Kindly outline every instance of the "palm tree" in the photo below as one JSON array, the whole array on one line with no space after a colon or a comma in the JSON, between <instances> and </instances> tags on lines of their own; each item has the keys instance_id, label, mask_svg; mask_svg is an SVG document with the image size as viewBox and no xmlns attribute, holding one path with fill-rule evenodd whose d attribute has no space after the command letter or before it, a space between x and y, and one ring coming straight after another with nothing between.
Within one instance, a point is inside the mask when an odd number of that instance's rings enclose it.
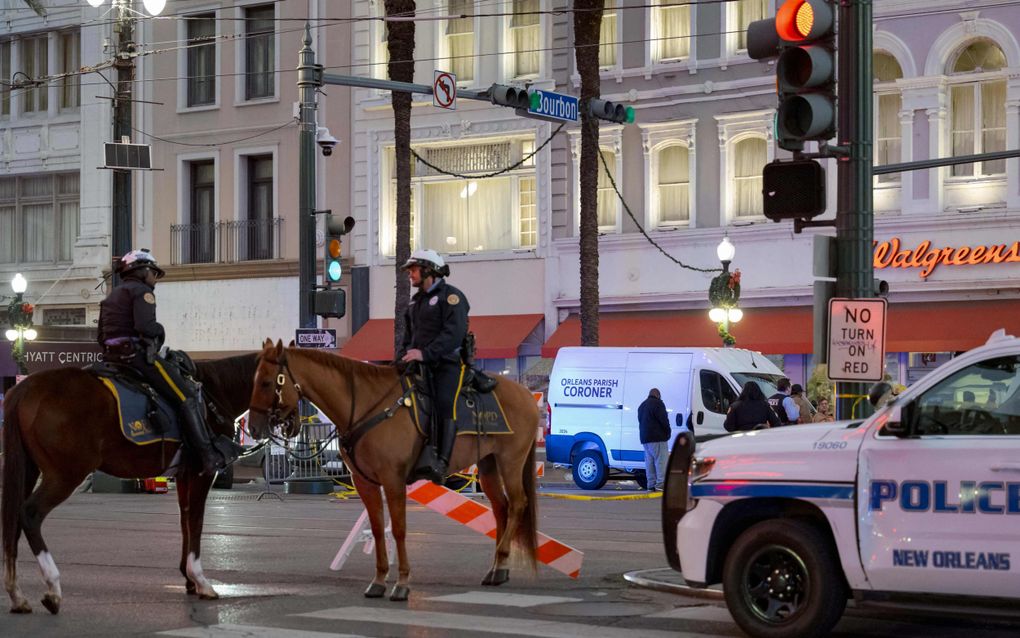
<instances>
[{"instance_id":1,"label":"palm tree","mask_svg":"<svg viewBox=\"0 0 1020 638\"><path fill-rule=\"evenodd\" d=\"M392 91L391 100L394 117L395 158L397 187L396 196L396 238L395 263L396 295L394 315L394 352L398 352L402 344L405 315L409 303L410 283L401 266L410 256L411 155L410 150L412 93ZM389 55L388 70L389 78L394 81L413 82L414 68L415 24L413 19L386 22L388 51ZM385 14L387 18L392 17L413 18L416 10L416 0L385 0Z\"/></svg>"},{"instance_id":2,"label":"palm tree","mask_svg":"<svg viewBox=\"0 0 1020 638\"><path fill-rule=\"evenodd\" d=\"M41 2L38 0L23 0L24 4L33 10L37 15L41 17L46 17L47 13Z\"/></svg>"},{"instance_id":3,"label":"palm tree","mask_svg":"<svg viewBox=\"0 0 1020 638\"><path fill-rule=\"evenodd\" d=\"M579 170L580 178L580 236L579 241L581 346L597 346L599 342L598 230L597 189L599 169L599 137L598 120L589 115L589 100L600 97L599 55L600 30L605 0L574 0L574 23L575 57L581 83L579 108L582 128Z\"/></svg>"}]
</instances>

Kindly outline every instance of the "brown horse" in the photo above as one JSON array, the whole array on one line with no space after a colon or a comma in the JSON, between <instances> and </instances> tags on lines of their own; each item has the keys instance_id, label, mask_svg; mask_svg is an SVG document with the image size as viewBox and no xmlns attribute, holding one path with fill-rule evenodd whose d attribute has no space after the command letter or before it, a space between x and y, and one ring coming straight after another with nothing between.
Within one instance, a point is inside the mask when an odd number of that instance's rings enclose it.
<instances>
[{"instance_id":1,"label":"brown horse","mask_svg":"<svg viewBox=\"0 0 1020 638\"><path fill-rule=\"evenodd\" d=\"M57 614L61 600L59 573L40 531L44 518L79 486L91 471L98 470L123 478L154 477L166 470L179 445L170 441L138 446L123 437L116 400L95 375L83 370L68 368L33 373L9 392L4 403L4 478L2 490L2 523L6 589L11 599L13 613L28 613L32 609L18 586L16 576L18 542L23 529L49 589L41 603L50 611ZM186 462L178 470L176 481L183 539L180 570L186 579L188 594L196 593L205 600L219 597L202 572L200 544L206 498L215 477L198 475L198 467ZM232 418L244 411L251 393L257 358L254 353L217 360L197 363L197 378L203 385L204 395L226 419L223 424L210 423L218 433L234 436Z\"/></svg>"},{"instance_id":2,"label":"brown horse","mask_svg":"<svg viewBox=\"0 0 1020 638\"><path fill-rule=\"evenodd\" d=\"M399 574L389 599L407 600L410 570L405 547L406 523L406 480L423 444L403 396L398 371L392 367L367 364L327 353L284 346L267 339L260 357L251 400L249 429L255 437L265 436L270 427L296 419L298 399L308 399L333 420L341 442L341 450L368 514L375 543L376 573L364 596L374 598L383 596L388 568L382 496L385 492L398 557ZM512 544L518 545L534 570L536 553L537 500L535 490L535 441L539 415L533 396L526 388L506 378L499 378L495 391L513 432L505 435L458 436L449 466L453 471L477 463L481 485L492 506L497 526L495 559L482 585L499 585L508 580L508 561Z\"/></svg>"}]
</instances>

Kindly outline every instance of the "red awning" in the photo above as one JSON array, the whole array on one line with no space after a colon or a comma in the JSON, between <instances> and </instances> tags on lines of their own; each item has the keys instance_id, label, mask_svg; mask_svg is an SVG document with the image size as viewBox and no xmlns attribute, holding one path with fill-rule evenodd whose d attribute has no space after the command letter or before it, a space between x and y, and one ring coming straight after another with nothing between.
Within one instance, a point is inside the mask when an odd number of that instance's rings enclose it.
<instances>
[{"instance_id":1,"label":"red awning","mask_svg":"<svg viewBox=\"0 0 1020 638\"><path fill-rule=\"evenodd\" d=\"M980 302L941 302L890 304L887 322L887 352L946 352L967 350L984 343L994 330L1001 328L1014 335L1020 335L1020 299ZM677 311L664 313L602 313L599 319L600 345L625 347L666 346L714 347L721 345L715 324L708 319L706 311ZM810 307L792 308L745 308L742 322L731 325L730 331L737 340L737 346L772 354L807 354L812 352L812 311ZM580 345L580 322L576 315L563 322L542 349L542 357L554 357L559 347Z\"/></svg>"},{"instance_id":2,"label":"red awning","mask_svg":"<svg viewBox=\"0 0 1020 638\"><path fill-rule=\"evenodd\" d=\"M514 358L519 355L521 345L535 333L543 318L541 314L472 316L469 320L470 329L476 337L476 359L499 359ZM373 319L364 324L359 330L342 348L341 352L344 356L366 361L389 361L393 359L393 347L394 321L390 319Z\"/></svg>"}]
</instances>

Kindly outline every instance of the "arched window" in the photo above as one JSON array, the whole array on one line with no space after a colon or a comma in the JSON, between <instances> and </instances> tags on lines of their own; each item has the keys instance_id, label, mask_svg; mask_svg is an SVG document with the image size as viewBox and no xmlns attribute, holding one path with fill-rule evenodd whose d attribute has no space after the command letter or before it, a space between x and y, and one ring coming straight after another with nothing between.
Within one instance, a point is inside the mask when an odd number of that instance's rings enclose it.
<instances>
[{"instance_id":1,"label":"arched window","mask_svg":"<svg viewBox=\"0 0 1020 638\"><path fill-rule=\"evenodd\" d=\"M898 163L901 161L901 132L899 120L899 112L902 107L902 96L894 82L903 77L902 69L895 57L888 53L875 51L873 58L873 72L875 103L874 107L875 119L874 125L875 147L874 166ZM900 173L892 173L878 176L878 182L895 182L900 180Z\"/></svg>"},{"instance_id":2,"label":"arched window","mask_svg":"<svg viewBox=\"0 0 1020 638\"><path fill-rule=\"evenodd\" d=\"M1001 48L990 40L977 40L962 48L950 64L950 134L951 150L953 156L1001 151L1005 150L1006 130L1006 82L1002 72L1006 65L1006 58ZM1001 175L1005 173L1005 159L952 166L952 176L986 176Z\"/></svg>"},{"instance_id":3,"label":"arched window","mask_svg":"<svg viewBox=\"0 0 1020 638\"><path fill-rule=\"evenodd\" d=\"M661 149L657 154L657 186L658 224L663 225L685 223L690 220L690 194L689 151L684 145L674 144Z\"/></svg>"},{"instance_id":4,"label":"arched window","mask_svg":"<svg viewBox=\"0 0 1020 638\"><path fill-rule=\"evenodd\" d=\"M765 139L757 137L750 137L739 141L734 145L732 164L733 171L734 213L735 217L753 217L763 215L762 178L762 170L767 161L767 145Z\"/></svg>"}]
</instances>

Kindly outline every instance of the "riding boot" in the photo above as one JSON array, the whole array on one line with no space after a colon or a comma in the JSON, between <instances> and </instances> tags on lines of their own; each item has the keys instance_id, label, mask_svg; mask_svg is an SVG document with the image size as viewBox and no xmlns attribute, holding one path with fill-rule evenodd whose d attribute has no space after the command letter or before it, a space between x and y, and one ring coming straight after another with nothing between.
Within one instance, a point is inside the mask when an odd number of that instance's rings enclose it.
<instances>
[{"instance_id":1,"label":"riding boot","mask_svg":"<svg viewBox=\"0 0 1020 638\"><path fill-rule=\"evenodd\" d=\"M456 433L456 427L454 419L446 419L441 426L437 427L434 452L429 460L429 465L420 468L420 476L440 485L444 484L448 471L448 466Z\"/></svg>"},{"instance_id":2,"label":"riding boot","mask_svg":"<svg viewBox=\"0 0 1020 638\"><path fill-rule=\"evenodd\" d=\"M225 468L228 462L218 448L214 446L201 413L201 406L196 398L188 398L181 407L182 427L185 438L194 455L198 458L202 467L201 475L211 475Z\"/></svg>"}]
</instances>

